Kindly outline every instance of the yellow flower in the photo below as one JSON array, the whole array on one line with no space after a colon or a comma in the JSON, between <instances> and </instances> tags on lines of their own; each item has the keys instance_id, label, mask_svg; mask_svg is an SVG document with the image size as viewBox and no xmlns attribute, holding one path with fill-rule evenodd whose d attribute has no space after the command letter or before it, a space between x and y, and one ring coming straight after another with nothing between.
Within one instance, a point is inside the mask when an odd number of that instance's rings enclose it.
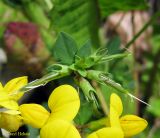
<instances>
[{"instance_id":1,"label":"yellow flower","mask_svg":"<svg viewBox=\"0 0 160 138\"><path fill-rule=\"evenodd\" d=\"M54 90L50 96L48 101L48 105L51 111L51 113L49 113L46 109L39 105L35 104L25 104L21 105L19 109L21 112L21 114L24 119L24 123L25 123L37 128L41 128L40 134L41 138L80 138L80 134L71 122L74 118L78 112L80 105L80 100L77 92L72 86L68 85L61 85Z\"/></svg>"},{"instance_id":2,"label":"yellow flower","mask_svg":"<svg viewBox=\"0 0 160 138\"><path fill-rule=\"evenodd\" d=\"M139 117L134 115L127 115L120 117L123 111L123 107L122 102L119 96L114 93L113 93L110 98L110 110L109 117L110 127L107 127L107 123L106 122L106 127L98 130L90 134L87 138L119 138L130 137L135 135L139 133L145 129L147 125L147 121L142 118Z\"/></svg>"},{"instance_id":3,"label":"yellow flower","mask_svg":"<svg viewBox=\"0 0 160 138\"><path fill-rule=\"evenodd\" d=\"M0 128L3 128L11 132L13 132L17 131L22 124L22 120L20 114L19 116L20 112L19 113L18 109L19 108L17 100L19 100L23 94L22 92L18 93L16 93L17 91L25 85L26 85L28 81L26 76L22 77L19 77L11 80L3 87L1 83L0 84L0 111L1 109L0 118Z\"/></svg>"},{"instance_id":4,"label":"yellow flower","mask_svg":"<svg viewBox=\"0 0 160 138\"><path fill-rule=\"evenodd\" d=\"M18 105L17 100L19 100L23 95L23 93L21 92L16 93L17 91L25 85L26 85L28 81L27 82L27 77L25 76L23 77L19 77L11 80L3 87L1 83L0 84L0 106L8 109L14 110L18 110Z\"/></svg>"},{"instance_id":5,"label":"yellow flower","mask_svg":"<svg viewBox=\"0 0 160 138\"><path fill-rule=\"evenodd\" d=\"M19 109L21 113L22 119L23 117L23 122L26 124L30 124L32 127L37 128L42 128L48 119L50 115L50 113L42 106L38 104L23 104L21 105L20 105Z\"/></svg>"},{"instance_id":6,"label":"yellow flower","mask_svg":"<svg viewBox=\"0 0 160 138\"><path fill-rule=\"evenodd\" d=\"M22 124L22 119L20 115L13 115L5 113L1 113L0 116L0 128L2 128L10 132L14 132L17 131Z\"/></svg>"}]
</instances>

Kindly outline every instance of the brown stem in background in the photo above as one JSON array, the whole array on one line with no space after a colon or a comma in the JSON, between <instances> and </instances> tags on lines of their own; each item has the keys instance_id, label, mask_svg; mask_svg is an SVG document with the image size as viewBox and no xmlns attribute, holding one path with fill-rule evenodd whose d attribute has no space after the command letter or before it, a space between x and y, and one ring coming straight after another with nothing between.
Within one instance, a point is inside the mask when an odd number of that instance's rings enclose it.
<instances>
[{"instance_id":1,"label":"brown stem in background","mask_svg":"<svg viewBox=\"0 0 160 138\"><path fill-rule=\"evenodd\" d=\"M116 25L113 27L115 31L120 25L121 25L121 23L123 20L126 14L124 13L123 13Z\"/></svg>"},{"instance_id":2,"label":"brown stem in background","mask_svg":"<svg viewBox=\"0 0 160 138\"><path fill-rule=\"evenodd\" d=\"M122 49L121 53L122 52L126 51L126 48L129 48L139 37L152 23L159 17L160 17L160 12L156 12L150 19L142 28L139 32L135 34L133 38L126 44L125 49Z\"/></svg>"},{"instance_id":3,"label":"brown stem in background","mask_svg":"<svg viewBox=\"0 0 160 138\"><path fill-rule=\"evenodd\" d=\"M149 132L148 137L146 138L153 138L154 135L158 128L160 128L160 118L156 118L154 122L154 124L150 131Z\"/></svg>"},{"instance_id":4,"label":"brown stem in background","mask_svg":"<svg viewBox=\"0 0 160 138\"><path fill-rule=\"evenodd\" d=\"M134 36L124 47L121 51L122 53L126 51L139 37L144 31L146 31L147 28L158 19L159 16L160 18L160 12L158 11L154 14L153 14L149 21L137 32ZM122 61L123 58L119 59L117 59L113 64L111 67L112 68L116 68L116 64L117 66L119 62Z\"/></svg>"},{"instance_id":5,"label":"brown stem in background","mask_svg":"<svg viewBox=\"0 0 160 138\"><path fill-rule=\"evenodd\" d=\"M139 80L140 74L138 66L138 60L136 59L138 59L137 55L138 57L137 53L138 51L136 50L138 50L135 42L134 41L132 45L133 45L132 49L133 47L133 52L134 62L133 60L134 67L133 72L133 76L135 83L135 96L138 97L139 97L140 89L140 84ZM134 11L132 11L131 14L132 14L131 18L132 28L132 33L134 37L136 33L135 29L136 31L135 19L134 21L135 17ZM139 101L136 101L137 106L135 107L137 107L136 109L137 111L136 112L138 115L139 109Z\"/></svg>"},{"instance_id":6,"label":"brown stem in background","mask_svg":"<svg viewBox=\"0 0 160 138\"><path fill-rule=\"evenodd\" d=\"M143 101L144 100L145 102L149 102L149 100L153 93L155 79L158 72L158 63L160 63L160 48L159 50L155 56L153 62L153 66L151 70L150 71L149 75L149 79L147 83L145 84L145 88L144 93L145 93ZM140 109L142 109L140 113L140 116L142 116L144 112L146 105L145 105L141 103L140 104Z\"/></svg>"}]
</instances>

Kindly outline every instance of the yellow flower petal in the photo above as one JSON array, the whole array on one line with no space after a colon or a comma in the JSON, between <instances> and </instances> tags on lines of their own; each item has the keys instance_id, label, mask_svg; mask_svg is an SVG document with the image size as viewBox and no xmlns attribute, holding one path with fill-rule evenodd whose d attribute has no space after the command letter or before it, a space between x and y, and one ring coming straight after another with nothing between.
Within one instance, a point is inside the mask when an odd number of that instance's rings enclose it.
<instances>
[{"instance_id":1,"label":"yellow flower petal","mask_svg":"<svg viewBox=\"0 0 160 138\"><path fill-rule=\"evenodd\" d=\"M3 107L4 107L8 109L14 110L18 110L18 103L15 101L9 98L11 97L6 94L8 93L2 92L0 94L0 106Z\"/></svg>"},{"instance_id":2,"label":"yellow flower petal","mask_svg":"<svg viewBox=\"0 0 160 138\"><path fill-rule=\"evenodd\" d=\"M99 130L89 135L87 138L124 138L123 131L122 130L118 128L114 128L113 126L113 128L109 128L109 126L107 129L107 127L105 128L99 129Z\"/></svg>"},{"instance_id":3,"label":"yellow flower petal","mask_svg":"<svg viewBox=\"0 0 160 138\"><path fill-rule=\"evenodd\" d=\"M79 133L75 127L73 125L67 121L61 120L51 120L53 121L49 122L43 127L42 128L40 132L40 137L43 138L81 138Z\"/></svg>"},{"instance_id":4,"label":"yellow flower petal","mask_svg":"<svg viewBox=\"0 0 160 138\"><path fill-rule=\"evenodd\" d=\"M120 121L121 125L124 132L125 137L128 137L133 136L139 133L145 129L148 123L147 122L147 121L142 118L139 117L134 115L126 115L122 117L121 116Z\"/></svg>"},{"instance_id":5,"label":"yellow flower petal","mask_svg":"<svg viewBox=\"0 0 160 138\"><path fill-rule=\"evenodd\" d=\"M0 93L4 91L3 85L0 83Z\"/></svg>"},{"instance_id":6,"label":"yellow flower petal","mask_svg":"<svg viewBox=\"0 0 160 138\"><path fill-rule=\"evenodd\" d=\"M25 76L21 77L15 78L11 80L4 86L4 90L9 94L11 94L17 91L28 83L27 77ZM24 95L22 94L24 93L20 92L16 94L11 97L15 100L21 99L20 98Z\"/></svg>"},{"instance_id":7,"label":"yellow flower petal","mask_svg":"<svg viewBox=\"0 0 160 138\"><path fill-rule=\"evenodd\" d=\"M40 128L45 124L49 117L50 113L42 106L38 104L22 104L19 108L20 113L21 111L21 116L23 117L24 123L31 125L31 126L36 128Z\"/></svg>"},{"instance_id":8,"label":"yellow flower petal","mask_svg":"<svg viewBox=\"0 0 160 138\"><path fill-rule=\"evenodd\" d=\"M113 127L121 128L119 117L118 112L117 114L116 110L113 109L115 108L110 107L110 117L109 115L110 121L110 126Z\"/></svg>"},{"instance_id":9,"label":"yellow flower petal","mask_svg":"<svg viewBox=\"0 0 160 138\"><path fill-rule=\"evenodd\" d=\"M4 113L12 115L17 115L21 114L21 112L16 110L7 110L2 113Z\"/></svg>"},{"instance_id":10,"label":"yellow flower petal","mask_svg":"<svg viewBox=\"0 0 160 138\"><path fill-rule=\"evenodd\" d=\"M17 131L22 124L22 120L20 116L18 115L12 115L4 113L1 113L0 116L0 128L2 128L10 132L14 132Z\"/></svg>"},{"instance_id":11,"label":"yellow flower petal","mask_svg":"<svg viewBox=\"0 0 160 138\"><path fill-rule=\"evenodd\" d=\"M0 106L4 107L11 110L18 110L18 103L12 100L8 100L10 101L0 101Z\"/></svg>"},{"instance_id":12,"label":"yellow flower petal","mask_svg":"<svg viewBox=\"0 0 160 138\"><path fill-rule=\"evenodd\" d=\"M80 105L80 100L77 92L76 89L69 85L61 85L54 90L50 96L48 101L48 105L51 110L51 115L50 119L64 119L70 121L75 117L78 112Z\"/></svg>"},{"instance_id":13,"label":"yellow flower petal","mask_svg":"<svg viewBox=\"0 0 160 138\"><path fill-rule=\"evenodd\" d=\"M120 97L114 93L113 93L110 98L110 112L109 116L110 120L110 126L112 127L116 127L121 128L120 124L119 117L121 114L123 110L123 107Z\"/></svg>"},{"instance_id":14,"label":"yellow flower petal","mask_svg":"<svg viewBox=\"0 0 160 138\"><path fill-rule=\"evenodd\" d=\"M123 110L123 106L122 102L120 98L117 94L113 93L110 98L110 106L112 106L117 112L119 116L122 114Z\"/></svg>"}]
</instances>

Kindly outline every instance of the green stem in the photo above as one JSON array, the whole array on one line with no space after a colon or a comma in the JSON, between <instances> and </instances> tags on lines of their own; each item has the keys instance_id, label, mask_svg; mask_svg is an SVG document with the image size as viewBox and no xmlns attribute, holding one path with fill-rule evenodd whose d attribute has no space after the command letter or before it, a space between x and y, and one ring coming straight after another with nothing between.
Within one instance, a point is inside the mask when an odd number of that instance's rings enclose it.
<instances>
[{"instance_id":1,"label":"green stem","mask_svg":"<svg viewBox=\"0 0 160 138\"><path fill-rule=\"evenodd\" d=\"M104 113L105 113L106 117L107 116L109 112L108 107L105 100L104 96L97 83L98 82L93 81L95 82L92 83L94 87L96 90L97 95L99 100Z\"/></svg>"},{"instance_id":2,"label":"green stem","mask_svg":"<svg viewBox=\"0 0 160 138\"><path fill-rule=\"evenodd\" d=\"M91 131L95 131L99 129L107 126L108 124L108 127L110 123L109 122L109 118L105 117L106 118L102 118L98 120L89 122L87 125L87 128L91 130Z\"/></svg>"}]
</instances>

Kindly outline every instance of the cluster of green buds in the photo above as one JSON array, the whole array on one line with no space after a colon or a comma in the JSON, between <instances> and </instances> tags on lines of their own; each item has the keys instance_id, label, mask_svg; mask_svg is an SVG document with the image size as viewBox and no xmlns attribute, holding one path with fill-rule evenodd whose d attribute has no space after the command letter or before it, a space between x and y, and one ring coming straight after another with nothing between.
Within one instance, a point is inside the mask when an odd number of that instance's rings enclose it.
<instances>
[{"instance_id":1,"label":"cluster of green buds","mask_svg":"<svg viewBox=\"0 0 160 138\"><path fill-rule=\"evenodd\" d=\"M75 84L79 86L84 94L86 98L86 99L91 101L97 106L98 106L97 101L97 93L95 89L92 84L92 81L96 82L103 85L107 85L117 90L118 91L126 94L133 98L139 99L130 94L130 93L119 84L117 83L109 77L105 71L93 70L94 67L107 61L114 59L121 58L125 57L129 55L128 53L117 54L113 55L107 55L106 53L106 49L98 49L97 51L93 52L92 51L92 45L89 40L83 45L82 45L80 49L76 48L78 47L75 41L68 34L61 32L56 40L53 52L54 57L57 59L58 63L52 65L47 68L48 73L45 76L30 83L21 89L22 91L26 92L37 87L42 86L53 80L54 80L65 77L66 76L74 76ZM143 102L146 104L148 103Z\"/></svg>"}]
</instances>

